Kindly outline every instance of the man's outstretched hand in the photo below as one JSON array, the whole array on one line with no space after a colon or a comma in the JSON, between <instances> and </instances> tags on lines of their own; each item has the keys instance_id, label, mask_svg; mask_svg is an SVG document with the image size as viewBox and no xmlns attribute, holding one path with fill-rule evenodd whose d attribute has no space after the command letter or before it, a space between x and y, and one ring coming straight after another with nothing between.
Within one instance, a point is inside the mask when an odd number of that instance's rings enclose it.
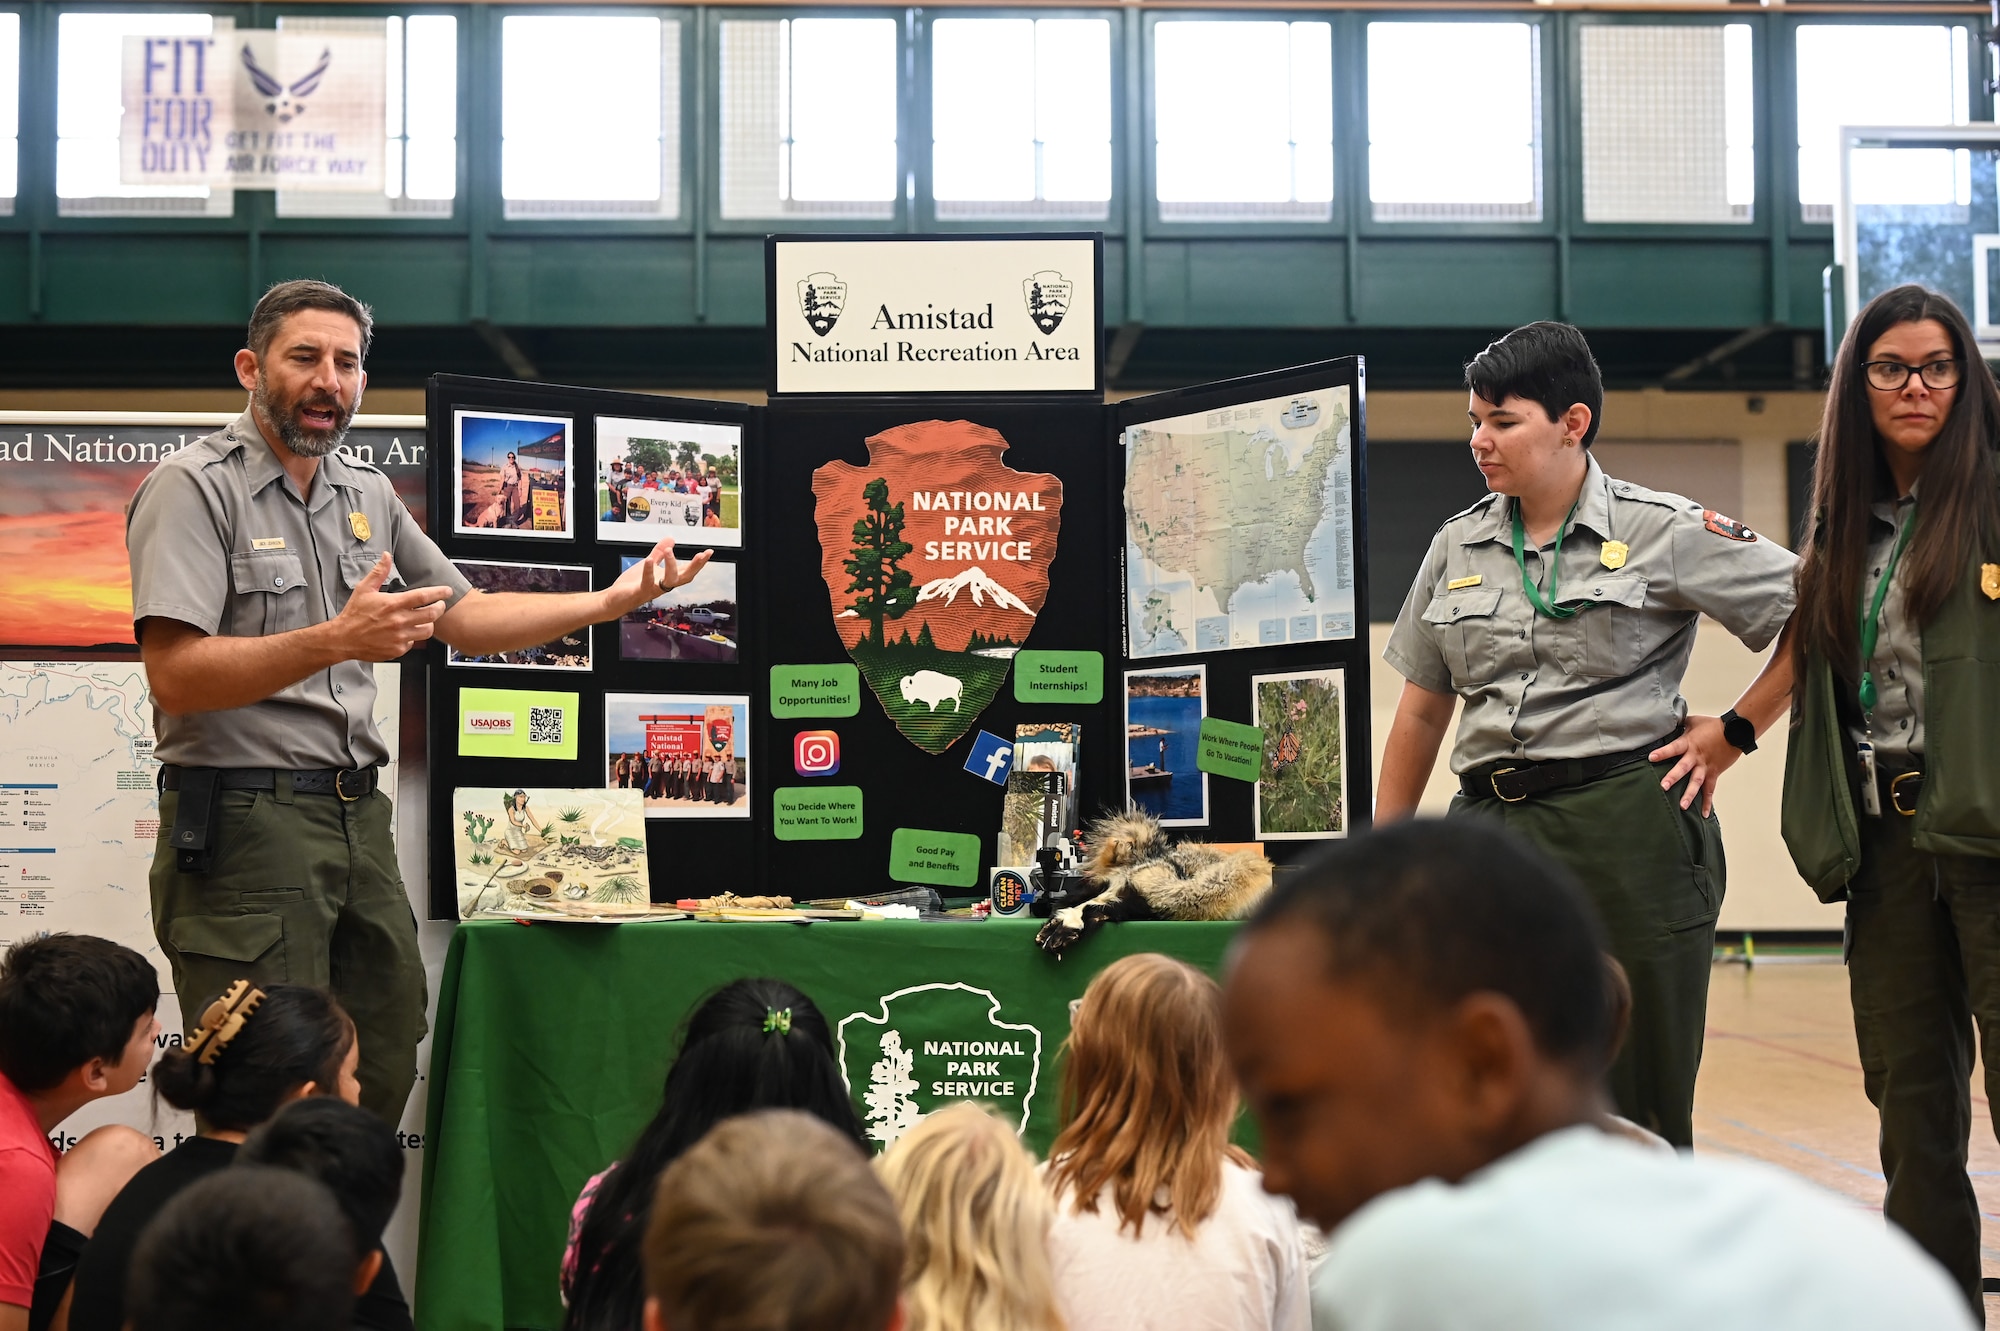
<instances>
[{"instance_id":1,"label":"man's outstretched hand","mask_svg":"<svg viewBox=\"0 0 2000 1331\"><path fill-rule=\"evenodd\" d=\"M659 542L643 559L625 570L609 589L613 617L627 613L648 603L664 593L689 583L711 559L713 550L703 550L684 563L677 561L674 550L674 541L670 538Z\"/></svg>"},{"instance_id":2,"label":"man's outstretched hand","mask_svg":"<svg viewBox=\"0 0 2000 1331\"><path fill-rule=\"evenodd\" d=\"M387 594L380 590L392 570L392 558L386 551L355 588L335 622L344 659L378 662L394 661L433 636L434 627L453 591L447 586L434 586Z\"/></svg>"}]
</instances>

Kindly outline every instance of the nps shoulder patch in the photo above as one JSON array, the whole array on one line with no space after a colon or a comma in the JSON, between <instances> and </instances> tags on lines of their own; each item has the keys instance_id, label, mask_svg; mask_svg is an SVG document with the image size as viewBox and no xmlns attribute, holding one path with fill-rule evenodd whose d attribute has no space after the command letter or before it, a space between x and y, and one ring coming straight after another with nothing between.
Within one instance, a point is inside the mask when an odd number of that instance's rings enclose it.
<instances>
[{"instance_id":1,"label":"nps shoulder patch","mask_svg":"<svg viewBox=\"0 0 2000 1331\"><path fill-rule=\"evenodd\" d=\"M1736 541L1748 543L1758 540L1757 534L1739 521L1725 516L1714 510L1703 510L1703 520L1705 528L1714 534Z\"/></svg>"}]
</instances>

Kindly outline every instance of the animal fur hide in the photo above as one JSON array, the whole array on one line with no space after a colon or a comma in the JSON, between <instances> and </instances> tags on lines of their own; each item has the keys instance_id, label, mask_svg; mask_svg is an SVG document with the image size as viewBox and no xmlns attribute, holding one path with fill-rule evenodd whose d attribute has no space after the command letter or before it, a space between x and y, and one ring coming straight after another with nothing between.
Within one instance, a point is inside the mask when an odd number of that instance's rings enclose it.
<instances>
[{"instance_id":1,"label":"animal fur hide","mask_svg":"<svg viewBox=\"0 0 2000 1331\"><path fill-rule=\"evenodd\" d=\"M1200 842L1171 842L1154 818L1135 811L1100 819L1091 825L1087 838L1094 850L1082 869L1089 881L1106 884L1104 892L1088 901L1056 912L1037 934L1036 945L1058 956L1110 920L1228 920L1248 916L1268 891L1273 877L1270 861L1255 851L1224 851Z\"/></svg>"}]
</instances>

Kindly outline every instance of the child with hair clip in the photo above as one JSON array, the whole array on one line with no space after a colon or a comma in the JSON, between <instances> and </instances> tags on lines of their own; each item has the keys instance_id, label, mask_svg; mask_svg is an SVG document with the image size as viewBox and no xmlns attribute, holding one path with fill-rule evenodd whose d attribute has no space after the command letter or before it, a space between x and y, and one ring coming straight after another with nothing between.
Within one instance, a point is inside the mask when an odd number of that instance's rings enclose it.
<instances>
[{"instance_id":1,"label":"child with hair clip","mask_svg":"<svg viewBox=\"0 0 2000 1331\"><path fill-rule=\"evenodd\" d=\"M1047 1246L1054 1211L1037 1175L1034 1158L1019 1142L1013 1127L983 1106L962 1101L929 1115L893 1143L875 1165L896 1203L906 1238L904 1277L905 1331L1065 1331L1057 1305Z\"/></svg>"},{"instance_id":2,"label":"child with hair clip","mask_svg":"<svg viewBox=\"0 0 2000 1331\"><path fill-rule=\"evenodd\" d=\"M230 1165L245 1137L293 1100L322 1094L358 1104L358 1044L352 1020L328 991L314 987L278 984L261 990L240 979L210 1003L182 1046L159 1057L151 1072L156 1099L195 1115L197 1132L134 1177L109 1205L79 1263L68 1320L69 1331L117 1331L125 1325L127 1279L142 1230L170 1201L195 1182Z\"/></svg>"},{"instance_id":3,"label":"child with hair clip","mask_svg":"<svg viewBox=\"0 0 2000 1331\"><path fill-rule=\"evenodd\" d=\"M687 1018L679 1052L667 1074L661 1106L627 1155L587 1181L573 1209L570 1240L563 1259L561 1282L567 1306L564 1331L633 1331L641 1325L646 1296L641 1254L660 1173L722 1120L759 1109L787 1108L810 1112L867 1151L869 1145L836 1061L831 1030L817 1006L801 991L778 979L744 977L711 993Z\"/></svg>"}]
</instances>

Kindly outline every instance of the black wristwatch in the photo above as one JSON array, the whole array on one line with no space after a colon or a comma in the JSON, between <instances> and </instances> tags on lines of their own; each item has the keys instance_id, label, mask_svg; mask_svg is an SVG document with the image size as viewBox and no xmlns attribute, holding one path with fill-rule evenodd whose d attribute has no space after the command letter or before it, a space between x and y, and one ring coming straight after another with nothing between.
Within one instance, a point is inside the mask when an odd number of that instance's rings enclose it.
<instances>
[{"instance_id":1,"label":"black wristwatch","mask_svg":"<svg viewBox=\"0 0 2000 1331\"><path fill-rule=\"evenodd\" d=\"M1747 755L1757 750L1756 731L1752 722L1736 713L1733 708L1724 712L1720 719L1726 741Z\"/></svg>"}]
</instances>

